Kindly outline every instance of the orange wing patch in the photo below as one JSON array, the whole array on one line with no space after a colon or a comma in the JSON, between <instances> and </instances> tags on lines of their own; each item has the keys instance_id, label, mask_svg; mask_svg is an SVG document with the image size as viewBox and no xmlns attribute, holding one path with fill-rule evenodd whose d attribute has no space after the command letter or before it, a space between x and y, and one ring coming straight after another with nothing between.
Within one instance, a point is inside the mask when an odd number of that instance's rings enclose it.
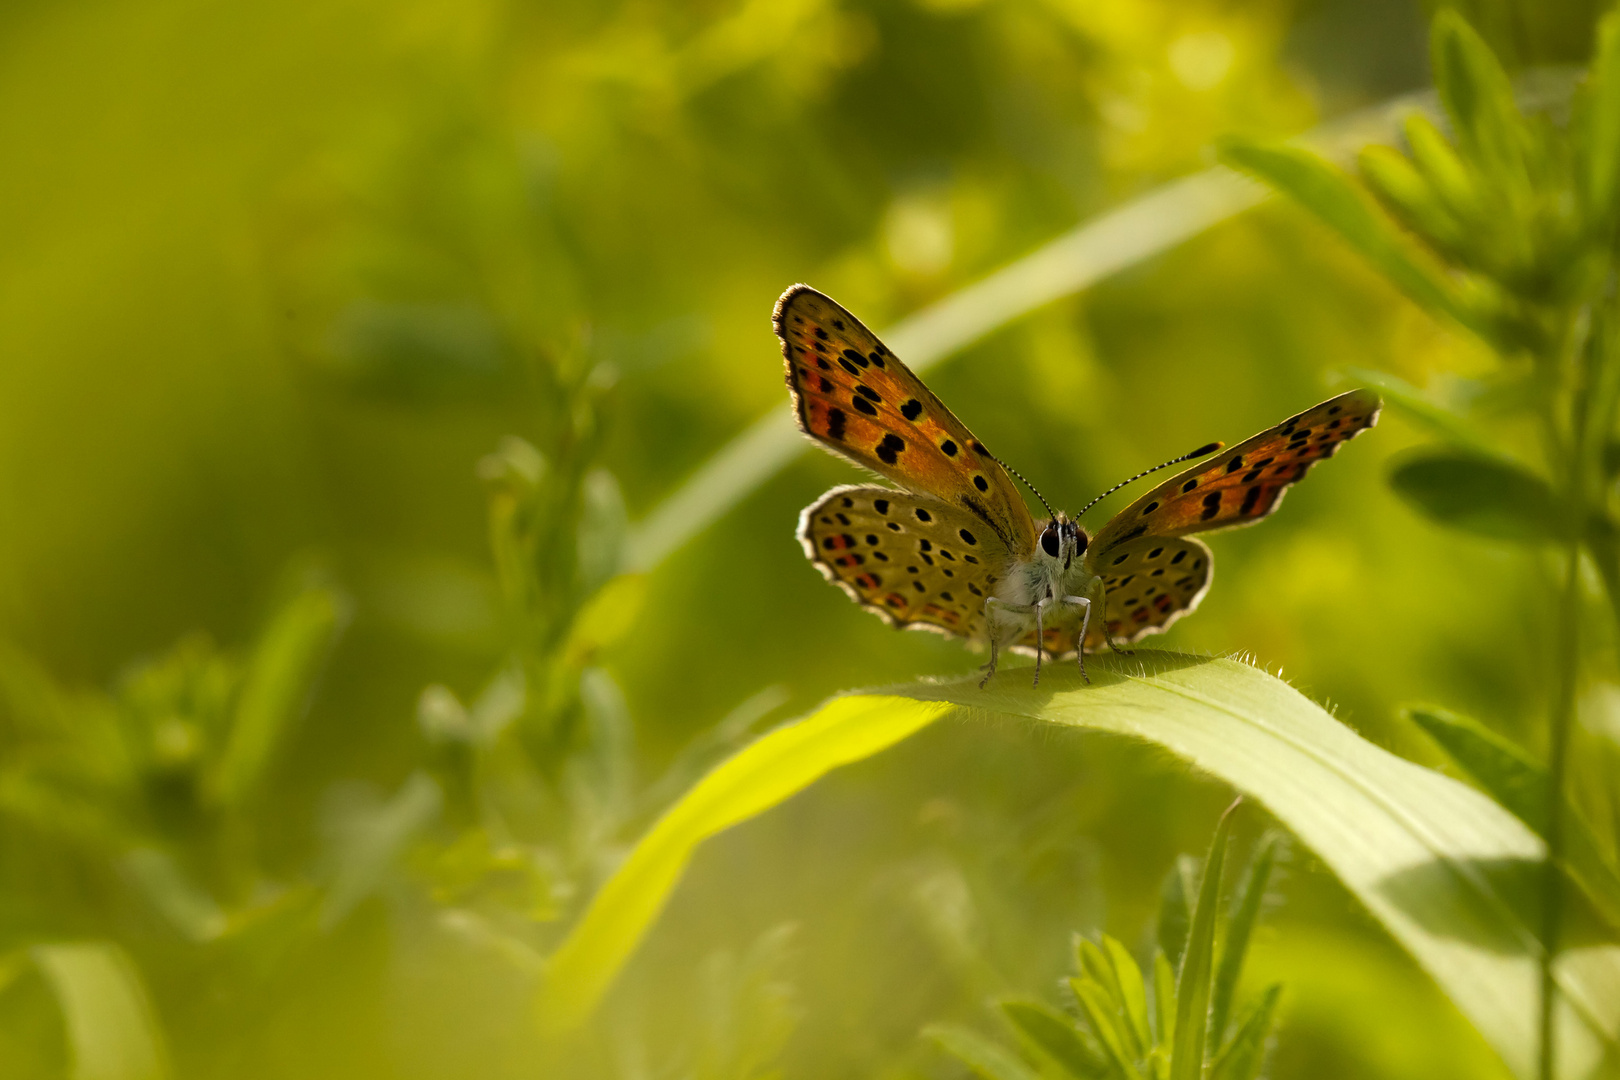
<instances>
[{"instance_id":1,"label":"orange wing patch","mask_svg":"<svg viewBox=\"0 0 1620 1080\"><path fill-rule=\"evenodd\" d=\"M1248 524L1260 520L1275 510L1287 488L1304 477L1313 464L1334 454L1342 443L1377 423L1382 400L1373 391L1360 389L1332 398L1160 484L1110 520L1093 541L1087 553L1088 564L1096 570L1105 569L1115 548L1139 537L1164 538Z\"/></svg>"},{"instance_id":2,"label":"orange wing patch","mask_svg":"<svg viewBox=\"0 0 1620 1080\"><path fill-rule=\"evenodd\" d=\"M796 285L782 295L772 321L782 345L788 383L800 429L837 453L912 490L926 493L967 513L994 532L1011 552L1024 557L1033 552L1037 538L1034 522L1009 473L968 430L878 338L841 306L808 286Z\"/></svg>"}]
</instances>

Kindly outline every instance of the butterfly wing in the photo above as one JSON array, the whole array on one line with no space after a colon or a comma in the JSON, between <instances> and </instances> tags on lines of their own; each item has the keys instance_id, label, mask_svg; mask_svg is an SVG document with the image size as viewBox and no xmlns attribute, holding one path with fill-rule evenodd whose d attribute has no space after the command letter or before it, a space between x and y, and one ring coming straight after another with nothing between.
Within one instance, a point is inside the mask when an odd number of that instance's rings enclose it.
<instances>
[{"instance_id":1,"label":"butterfly wing","mask_svg":"<svg viewBox=\"0 0 1620 1080\"><path fill-rule=\"evenodd\" d=\"M1162 633L1180 617L1196 609L1212 581L1212 552L1196 538L1161 538L1144 536L1115 546L1105 566L1099 568L1105 587L1106 617L1092 620L1083 648L1090 654L1107 648L1103 626L1116 643L1134 643L1151 634ZM1073 657L1074 632L1071 628L1047 626L1043 650L1049 658ZM1033 654L1036 636L1032 626L1012 647L1018 651Z\"/></svg>"},{"instance_id":2,"label":"butterfly wing","mask_svg":"<svg viewBox=\"0 0 1620 1080\"><path fill-rule=\"evenodd\" d=\"M926 493L972 517L979 532L989 528L1011 552L1032 553L1037 539L1033 520L1010 475L973 435L875 335L836 302L805 285L794 285L777 302L772 322L782 343L788 383L800 429L831 450L912 490Z\"/></svg>"},{"instance_id":3,"label":"butterfly wing","mask_svg":"<svg viewBox=\"0 0 1620 1080\"><path fill-rule=\"evenodd\" d=\"M1092 541L1087 552L1087 564L1096 573L1107 569L1126 544L1142 538L1160 539L1249 524L1262 519L1274 511L1288 487L1303 478L1313 464L1334 454L1343 442L1376 424L1382 400L1372 390L1360 389L1332 398L1191 468L1152 489L1109 521Z\"/></svg>"},{"instance_id":4,"label":"butterfly wing","mask_svg":"<svg viewBox=\"0 0 1620 1080\"><path fill-rule=\"evenodd\" d=\"M982 638L984 602L1013 560L1004 543L974 515L928 496L872 486L848 486L833 489L801 513L798 535L808 558L856 602L895 627L915 627L953 635Z\"/></svg>"}]
</instances>

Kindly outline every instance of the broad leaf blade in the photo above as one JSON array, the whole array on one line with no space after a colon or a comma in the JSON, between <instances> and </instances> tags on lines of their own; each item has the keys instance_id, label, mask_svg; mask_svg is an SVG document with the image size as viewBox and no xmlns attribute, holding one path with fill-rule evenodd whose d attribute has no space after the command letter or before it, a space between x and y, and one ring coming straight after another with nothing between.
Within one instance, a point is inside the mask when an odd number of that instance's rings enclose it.
<instances>
[{"instance_id":1,"label":"broad leaf blade","mask_svg":"<svg viewBox=\"0 0 1620 1080\"><path fill-rule=\"evenodd\" d=\"M1554 494L1543 479L1507 461L1464 451L1445 450L1413 454L1393 469L1389 483L1402 498L1421 513L1440 524L1487 538L1533 543L1553 538L1556 518Z\"/></svg>"}]
</instances>

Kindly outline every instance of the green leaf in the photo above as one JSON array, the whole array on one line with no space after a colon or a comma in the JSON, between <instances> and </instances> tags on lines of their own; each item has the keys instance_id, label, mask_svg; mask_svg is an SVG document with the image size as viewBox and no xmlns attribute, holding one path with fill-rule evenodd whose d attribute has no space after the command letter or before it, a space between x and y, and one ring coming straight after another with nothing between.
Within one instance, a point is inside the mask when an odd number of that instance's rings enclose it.
<instances>
[{"instance_id":1,"label":"green leaf","mask_svg":"<svg viewBox=\"0 0 1620 1080\"><path fill-rule=\"evenodd\" d=\"M296 596L280 610L264 632L249 661L226 747L216 769L218 795L226 805L239 805L253 793L269 765L276 748L305 708L317 670L335 640L344 612L339 596L325 589L310 589Z\"/></svg>"},{"instance_id":2,"label":"green leaf","mask_svg":"<svg viewBox=\"0 0 1620 1080\"><path fill-rule=\"evenodd\" d=\"M1083 1015L1102 1046L1111 1064L1113 1075L1122 1077L1126 1080L1140 1080L1140 1074L1136 1066L1136 1056L1130 1048L1126 1028L1111 996L1103 985L1089 978L1081 977L1068 980Z\"/></svg>"},{"instance_id":3,"label":"green leaf","mask_svg":"<svg viewBox=\"0 0 1620 1080\"><path fill-rule=\"evenodd\" d=\"M1298 148L1269 146L1236 140L1226 142L1221 149L1221 159L1234 168L1249 172L1302 204L1370 261L1389 281L1426 309L1473 328L1478 324L1441 278L1418 262L1410 245L1344 174L1317 156Z\"/></svg>"},{"instance_id":4,"label":"green leaf","mask_svg":"<svg viewBox=\"0 0 1620 1080\"><path fill-rule=\"evenodd\" d=\"M1021 1000L1002 1001L999 1006L1004 1015L1026 1042L1063 1069L1071 1076L1084 1080L1107 1077L1108 1071L1107 1062L1099 1048L1064 1014L1041 1003Z\"/></svg>"},{"instance_id":5,"label":"green leaf","mask_svg":"<svg viewBox=\"0 0 1620 1080\"><path fill-rule=\"evenodd\" d=\"M1472 719L1434 706L1407 709L1406 714L1437 742L1488 793L1540 836L1545 837L1550 817L1548 770L1514 743ZM1565 804L1565 871L1592 903L1593 908L1613 926L1620 929L1620 875L1591 826L1575 807Z\"/></svg>"},{"instance_id":6,"label":"green leaf","mask_svg":"<svg viewBox=\"0 0 1620 1080\"><path fill-rule=\"evenodd\" d=\"M1585 539L1586 545L1602 579L1617 626L1620 626L1620 528L1606 513L1598 512L1589 517Z\"/></svg>"},{"instance_id":7,"label":"green leaf","mask_svg":"<svg viewBox=\"0 0 1620 1080\"><path fill-rule=\"evenodd\" d=\"M1254 1080L1259 1074L1264 1062L1266 1043L1271 1031L1276 1008L1281 992L1281 986L1273 985L1266 990L1240 1023L1237 1032L1214 1060L1210 1072L1210 1080Z\"/></svg>"},{"instance_id":8,"label":"green leaf","mask_svg":"<svg viewBox=\"0 0 1620 1080\"><path fill-rule=\"evenodd\" d=\"M29 953L50 987L62 1012L72 1060L71 1080L161 1080L170 1074L163 1039L156 1016L136 969L121 948L109 942L89 941L33 947Z\"/></svg>"},{"instance_id":9,"label":"green leaf","mask_svg":"<svg viewBox=\"0 0 1620 1080\"><path fill-rule=\"evenodd\" d=\"M1457 252L1465 246L1468 238L1466 228L1457 219L1410 160L1392 148L1375 144L1362 150L1358 157L1358 166L1367 185L1391 213L1404 224L1439 250L1449 253Z\"/></svg>"},{"instance_id":10,"label":"green leaf","mask_svg":"<svg viewBox=\"0 0 1620 1080\"><path fill-rule=\"evenodd\" d=\"M1460 222L1473 226L1479 224L1484 215L1481 196L1477 182L1451 144L1426 114L1415 111L1406 118L1404 133L1414 166L1449 213Z\"/></svg>"},{"instance_id":11,"label":"green leaf","mask_svg":"<svg viewBox=\"0 0 1620 1080\"><path fill-rule=\"evenodd\" d=\"M1437 983L1516 1072L1530 1076L1535 1061L1538 972L1535 924L1505 886L1501 874L1540 863L1545 847L1528 827L1484 794L1463 783L1397 757L1362 738L1283 682L1241 662L1140 649L1131 658L1097 657L1087 665L1094 684L1082 685L1072 668L1053 666L1034 690L1016 667L981 690L976 675L957 681L918 683L835 699L807 718L769 732L712 772L663 816L599 892L552 961L540 1000L544 1024L564 1030L582 1023L667 899L698 842L787 799L833 767L869 756L959 708L961 720L1003 725L1010 718L1052 723L1151 742L1255 799L1317 856ZM1610 950L1567 951L1558 969L1564 1057L1573 1076L1595 1061L1607 1032L1620 1027L1620 1000L1606 988L1620 984L1620 956Z\"/></svg>"},{"instance_id":12,"label":"green leaf","mask_svg":"<svg viewBox=\"0 0 1620 1080\"><path fill-rule=\"evenodd\" d=\"M1512 84L1492 50L1454 8L1444 8L1436 15L1431 36L1431 61L1436 88L1456 130L1463 150L1498 183L1516 192L1528 192L1529 182L1525 158L1527 131L1513 95Z\"/></svg>"},{"instance_id":13,"label":"green leaf","mask_svg":"<svg viewBox=\"0 0 1620 1080\"><path fill-rule=\"evenodd\" d=\"M630 632L641 612L646 597L647 579L645 574L622 574L608 581L582 608L573 622L564 654L564 663L572 667L582 666L590 662L599 651L620 641Z\"/></svg>"},{"instance_id":14,"label":"green leaf","mask_svg":"<svg viewBox=\"0 0 1620 1080\"><path fill-rule=\"evenodd\" d=\"M1104 935L1103 944L1113 970L1121 1004L1128 1024L1127 1029L1133 1038L1135 1053L1143 1057L1154 1046L1148 1018L1146 992L1140 969L1127 950L1114 938Z\"/></svg>"},{"instance_id":15,"label":"green leaf","mask_svg":"<svg viewBox=\"0 0 1620 1080\"><path fill-rule=\"evenodd\" d=\"M1605 232L1613 230L1617 203L1620 199L1620 12L1612 11L1599 23L1596 52L1586 95L1585 138L1576 142L1583 155L1583 185L1587 215L1595 227Z\"/></svg>"},{"instance_id":16,"label":"green leaf","mask_svg":"<svg viewBox=\"0 0 1620 1080\"><path fill-rule=\"evenodd\" d=\"M924 1029L924 1035L961 1061L985 1080L1038 1080L1037 1073L1000 1045L968 1029L952 1025L932 1025Z\"/></svg>"},{"instance_id":17,"label":"green leaf","mask_svg":"<svg viewBox=\"0 0 1620 1080\"><path fill-rule=\"evenodd\" d=\"M700 841L776 806L837 766L865 759L953 711L947 704L887 696L858 696L834 699L810 717L778 728L758 739L712 770L654 824L591 902L589 908L552 957L536 1002L541 1029L557 1034L579 1027L586 1019L663 906Z\"/></svg>"},{"instance_id":18,"label":"green leaf","mask_svg":"<svg viewBox=\"0 0 1620 1080\"><path fill-rule=\"evenodd\" d=\"M1420 513L1441 525L1488 538L1534 544L1556 537L1556 500L1547 482L1525 469L1504 459L1460 450L1440 450L1415 453L1395 466L1389 480L1394 490Z\"/></svg>"},{"instance_id":19,"label":"green leaf","mask_svg":"<svg viewBox=\"0 0 1620 1080\"><path fill-rule=\"evenodd\" d=\"M1185 957L1178 977L1175 1035L1172 1045L1170 1080L1200 1080L1203 1074L1213 968L1214 943L1224 864L1233 807L1221 816L1207 859L1197 903L1194 909Z\"/></svg>"},{"instance_id":20,"label":"green leaf","mask_svg":"<svg viewBox=\"0 0 1620 1080\"><path fill-rule=\"evenodd\" d=\"M323 930L330 930L379 886L413 839L439 812L443 796L437 784L423 772L412 773L393 796L383 803L350 806L343 819L335 823L337 869L321 910L319 924Z\"/></svg>"},{"instance_id":21,"label":"green leaf","mask_svg":"<svg viewBox=\"0 0 1620 1080\"><path fill-rule=\"evenodd\" d=\"M1190 855L1180 855L1175 861L1162 883L1157 929L1157 941L1174 971L1179 969L1191 921L1191 896L1195 892L1198 878L1197 860Z\"/></svg>"},{"instance_id":22,"label":"green leaf","mask_svg":"<svg viewBox=\"0 0 1620 1080\"><path fill-rule=\"evenodd\" d=\"M1277 844L1276 836L1268 836L1262 842L1251 862L1242 891L1236 898L1228 918L1212 993L1210 1028L1215 1046L1219 1046L1226 1037L1227 1022L1254 926L1257 922L1275 859Z\"/></svg>"}]
</instances>

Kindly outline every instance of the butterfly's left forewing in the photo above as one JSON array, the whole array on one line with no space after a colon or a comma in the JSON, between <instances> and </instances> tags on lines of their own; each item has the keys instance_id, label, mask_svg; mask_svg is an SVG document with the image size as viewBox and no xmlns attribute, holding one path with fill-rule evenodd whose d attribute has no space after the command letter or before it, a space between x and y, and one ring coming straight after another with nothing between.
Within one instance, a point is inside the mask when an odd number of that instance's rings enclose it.
<instances>
[{"instance_id":1,"label":"butterfly's left forewing","mask_svg":"<svg viewBox=\"0 0 1620 1080\"><path fill-rule=\"evenodd\" d=\"M1092 541L1087 553L1087 564L1101 572L1126 545L1141 538L1167 538L1249 524L1270 515L1290 486L1303 478L1315 463L1334 454L1343 442L1376 424L1382 402L1375 392L1361 388L1332 398L1207 460L1155 487L1111 519Z\"/></svg>"},{"instance_id":2,"label":"butterfly's left forewing","mask_svg":"<svg viewBox=\"0 0 1620 1080\"><path fill-rule=\"evenodd\" d=\"M840 305L808 286L796 285L781 296L772 321L782 344L787 377L800 429L833 451L913 491L925 493L961 510L995 533L1010 551L1021 556L1033 552L1037 537L1033 520L1010 475L969 431L877 337Z\"/></svg>"}]
</instances>

